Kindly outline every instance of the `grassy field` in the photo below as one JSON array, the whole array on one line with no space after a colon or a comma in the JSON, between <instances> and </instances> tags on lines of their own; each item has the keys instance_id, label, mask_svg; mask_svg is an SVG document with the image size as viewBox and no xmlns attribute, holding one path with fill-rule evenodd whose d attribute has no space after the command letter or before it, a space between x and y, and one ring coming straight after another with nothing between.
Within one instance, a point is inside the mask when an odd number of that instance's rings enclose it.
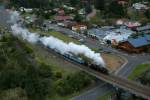
<instances>
[{"instance_id":1,"label":"grassy field","mask_svg":"<svg viewBox=\"0 0 150 100\"><path fill-rule=\"evenodd\" d=\"M150 34L146 34L145 36L150 36Z\"/></svg>"},{"instance_id":2,"label":"grassy field","mask_svg":"<svg viewBox=\"0 0 150 100\"><path fill-rule=\"evenodd\" d=\"M150 70L150 64L140 64L142 65L138 65L128 77L129 78L127 79L134 80L142 74L148 70Z\"/></svg>"},{"instance_id":3,"label":"grassy field","mask_svg":"<svg viewBox=\"0 0 150 100\"><path fill-rule=\"evenodd\" d=\"M78 40L71 38L66 35L65 35L62 33L54 31L47 32L43 32L36 29L28 29L32 32L36 32L42 35L51 36L53 36L65 42L70 43L68 42L73 42L77 44L81 44L80 43Z\"/></svg>"},{"instance_id":4,"label":"grassy field","mask_svg":"<svg viewBox=\"0 0 150 100\"><path fill-rule=\"evenodd\" d=\"M49 34L62 40L63 40L63 41L68 43L69 42L73 42L77 44L81 44L80 43L79 41L69 37L59 32L53 31L47 33Z\"/></svg>"}]
</instances>

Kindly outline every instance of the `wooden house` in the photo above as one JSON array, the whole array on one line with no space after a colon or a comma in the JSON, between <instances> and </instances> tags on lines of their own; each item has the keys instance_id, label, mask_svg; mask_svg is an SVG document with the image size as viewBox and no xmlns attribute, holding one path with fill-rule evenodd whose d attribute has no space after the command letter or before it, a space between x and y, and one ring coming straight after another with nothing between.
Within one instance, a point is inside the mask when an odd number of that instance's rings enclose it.
<instances>
[{"instance_id":1,"label":"wooden house","mask_svg":"<svg viewBox=\"0 0 150 100\"><path fill-rule=\"evenodd\" d=\"M134 39L128 39L127 41L123 42L118 45L119 48L130 53L139 53L143 52L148 51L150 50L150 36L144 36L146 37L141 37Z\"/></svg>"}]
</instances>

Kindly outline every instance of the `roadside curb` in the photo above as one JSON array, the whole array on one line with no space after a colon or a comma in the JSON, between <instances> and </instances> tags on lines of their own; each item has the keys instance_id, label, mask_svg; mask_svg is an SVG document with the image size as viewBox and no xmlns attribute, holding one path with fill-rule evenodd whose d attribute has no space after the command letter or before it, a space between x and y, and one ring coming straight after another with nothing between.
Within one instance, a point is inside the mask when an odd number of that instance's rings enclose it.
<instances>
[{"instance_id":1,"label":"roadside curb","mask_svg":"<svg viewBox=\"0 0 150 100\"><path fill-rule=\"evenodd\" d=\"M125 62L118 70L113 73L116 75L120 72L121 68L122 69L127 65L128 61L125 57L118 55L119 56L125 60Z\"/></svg>"},{"instance_id":2,"label":"roadside curb","mask_svg":"<svg viewBox=\"0 0 150 100\"><path fill-rule=\"evenodd\" d=\"M100 85L97 85L97 86L93 88L88 90L89 91L84 92L79 95L72 98L69 100L74 100L79 97L86 94L91 92L98 88L98 87L102 87L106 85L108 83L104 83Z\"/></svg>"}]
</instances>

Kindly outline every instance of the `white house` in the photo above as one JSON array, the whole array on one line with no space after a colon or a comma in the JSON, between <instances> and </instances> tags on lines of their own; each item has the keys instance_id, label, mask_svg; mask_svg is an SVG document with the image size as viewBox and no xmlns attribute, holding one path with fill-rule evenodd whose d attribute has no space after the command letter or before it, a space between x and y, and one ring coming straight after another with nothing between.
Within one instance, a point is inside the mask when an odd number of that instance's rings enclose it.
<instances>
[{"instance_id":1,"label":"white house","mask_svg":"<svg viewBox=\"0 0 150 100\"><path fill-rule=\"evenodd\" d=\"M108 40L112 42L112 43L115 42L117 43L123 41L127 40L129 37L130 36L134 33L133 31L126 29L117 29L113 31L107 31L107 33L108 35L104 37L104 41L107 41Z\"/></svg>"},{"instance_id":2,"label":"white house","mask_svg":"<svg viewBox=\"0 0 150 100\"><path fill-rule=\"evenodd\" d=\"M135 9L138 10L148 10L150 8L148 6L142 3L135 3L131 6Z\"/></svg>"},{"instance_id":3,"label":"white house","mask_svg":"<svg viewBox=\"0 0 150 100\"><path fill-rule=\"evenodd\" d=\"M85 25L74 25L76 26L72 26L72 30L75 31L82 31L87 30L87 26Z\"/></svg>"}]
</instances>

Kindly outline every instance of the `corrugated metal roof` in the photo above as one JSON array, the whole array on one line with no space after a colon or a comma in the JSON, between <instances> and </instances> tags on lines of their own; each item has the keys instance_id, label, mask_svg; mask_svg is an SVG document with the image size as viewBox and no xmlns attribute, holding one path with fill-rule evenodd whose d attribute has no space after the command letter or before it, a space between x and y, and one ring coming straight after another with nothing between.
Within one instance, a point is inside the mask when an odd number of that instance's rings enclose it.
<instances>
[{"instance_id":1,"label":"corrugated metal roof","mask_svg":"<svg viewBox=\"0 0 150 100\"><path fill-rule=\"evenodd\" d=\"M149 24L141 27L138 27L137 30L138 31L150 30L150 25Z\"/></svg>"},{"instance_id":2,"label":"corrugated metal roof","mask_svg":"<svg viewBox=\"0 0 150 100\"><path fill-rule=\"evenodd\" d=\"M150 30L145 30L147 31L141 31L145 34L149 34L150 32Z\"/></svg>"},{"instance_id":3,"label":"corrugated metal roof","mask_svg":"<svg viewBox=\"0 0 150 100\"><path fill-rule=\"evenodd\" d=\"M150 45L150 36L146 36L144 37L140 37L136 39L128 39L128 42L134 46L136 48L141 47L146 45Z\"/></svg>"},{"instance_id":4,"label":"corrugated metal roof","mask_svg":"<svg viewBox=\"0 0 150 100\"><path fill-rule=\"evenodd\" d=\"M94 35L98 37L102 37L102 38L106 36L106 32L98 28L97 29L95 28L88 30L88 34Z\"/></svg>"},{"instance_id":5,"label":"corrugated metal roof","mask_svg":"<svg viewBox=\"0 0 150 100\"><path fill-rule=\"evenodd\" d=\"M114 40L118 42L124 41L128 39L129 35L130 37L132 33L133 35L134 32L130 30L126 29L117 29L113 31L107 31L108 34L105 38L104 36L104 40L108 40L113 41Z\"/></svg>"}]
</instances>

